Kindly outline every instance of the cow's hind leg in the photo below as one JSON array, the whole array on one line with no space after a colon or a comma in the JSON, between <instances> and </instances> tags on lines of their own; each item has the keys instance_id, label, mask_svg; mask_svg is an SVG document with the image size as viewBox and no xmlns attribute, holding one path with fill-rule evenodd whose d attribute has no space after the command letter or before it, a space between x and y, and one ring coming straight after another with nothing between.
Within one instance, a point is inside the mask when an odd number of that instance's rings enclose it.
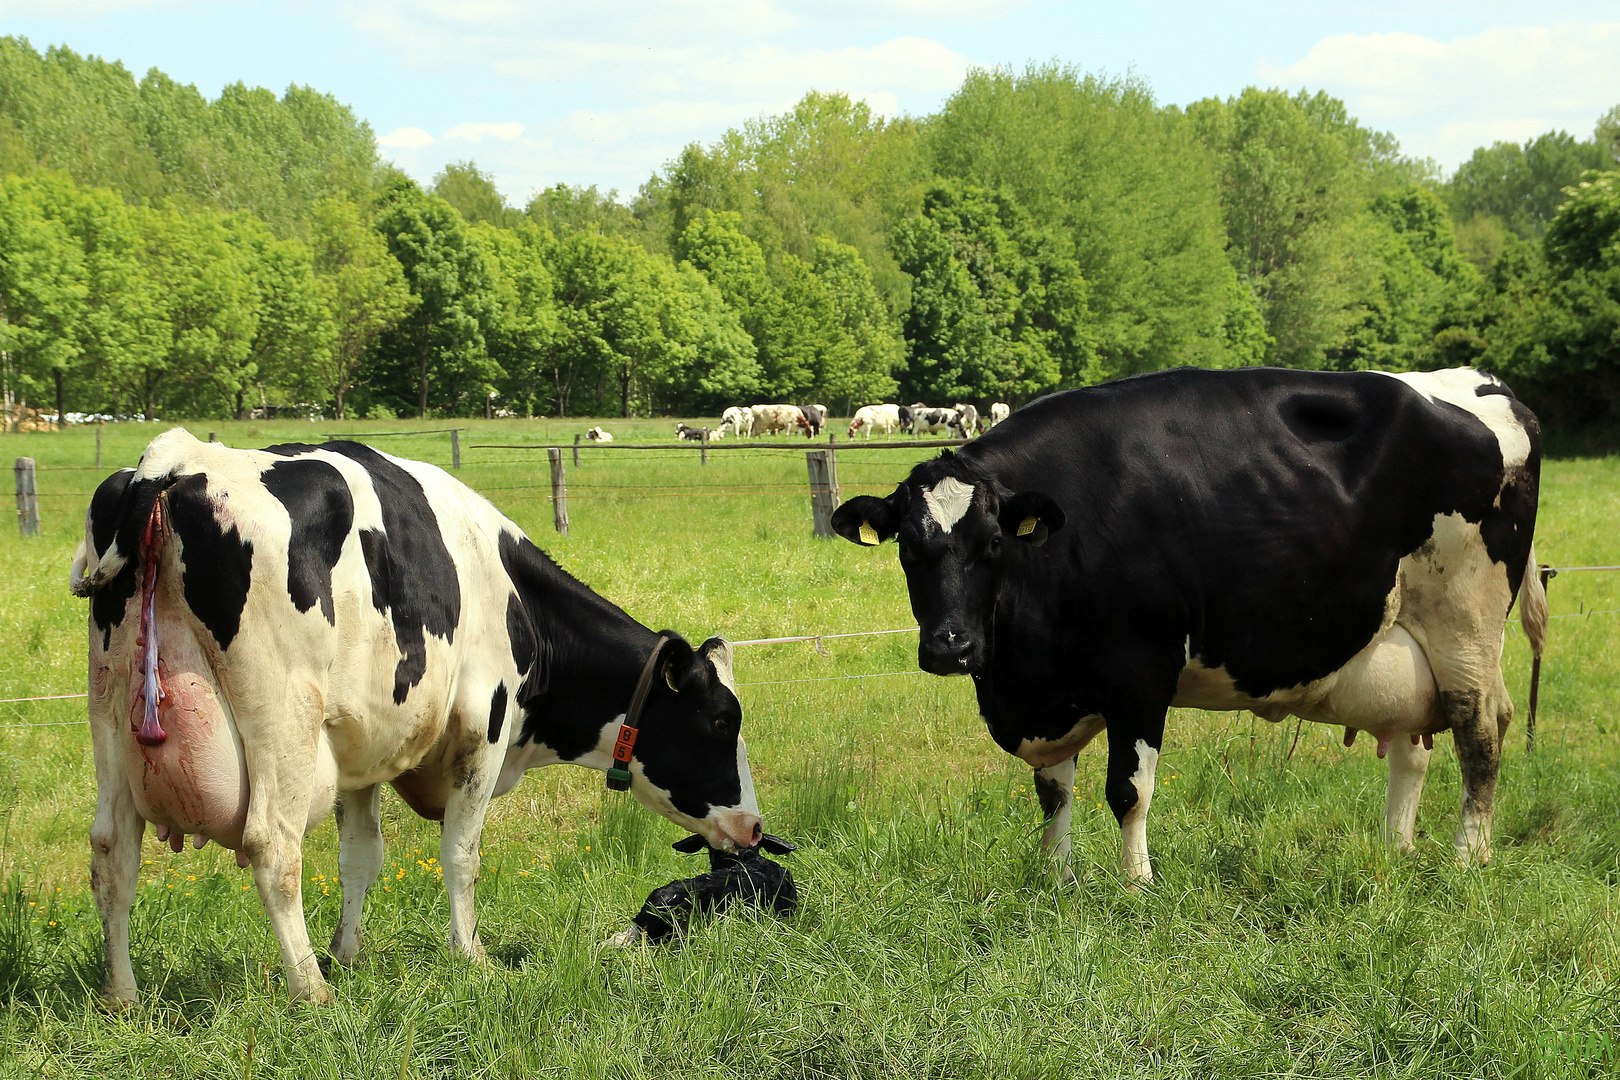
<instances>
[{"instance_id":1,"label":"cow's hind leg","mask_svg":"<svg viewBox=\"0 0 1620 1080\"><path fill-rule=\"evenodd\" d=\"M120 761L117 746L102 747L101 742L111 740L97 740L96 755L99 788L96 814L91 831L91 887L103 927L105 965L102 992L109 1004L124 1005L138 1001L138 993L130 955L130 917L137 889L140 860L140 845L146 824L138 814Z\"/></svg>"},{"instance_id":2,"label":"cow's hind leg","mask_svg":"<svg viewBox=\"0 0 1620 1080\"><path fill-rule=\"evenodd\" d=\"M500 770L500 747L479 747L460 763L446 803L441 834L440 857L450 908L450 946L473 959L482 960L486 954L477 934L474 894L479 871L481 834L490 799Z\"/></svg>"},{"instance_id":3,"label":"cow's hind leg","mask_svg":"<svg viewBox=\"0 0 1620 1080\"><path fill-rule=\"evenodd\" d=\"M1495 706L1480 689L1441 691L1442 702L1454 736L1464 790L1461 822L1455 842L1458 857L1465 862L1487 863L1490 858L1490 843L1495 789L1499 765L1501 743Z\"/></svg>"},{"instance_id":4,"label":"cow's hind leg","mask_svg":"<svg viewBox=\"0 0 1620 1080\"><path fill-rule=\"evenodd\" d=\"M1415 847L1415 823L1431 753L1422 738L1399 734L1391 742L1388 753L1389 779L1386 806L1385 839L1402 851L1412 851Z\"/></svg>"},{"instance_id":5,"label":"cow's hind leg","mask_svg":"<svg viewBox=\"0 0 1620 1080\"><path fill-rule=\"evenodd\" d=\"M1161 712L1153 725L1116 725L1111 716L1108 729L1109 751L1105 792L1109 805L1120 824L1122 844L1121 854L1123 871L1132 884L1152 883L1152 873L1147 841L1146 821L1154 790L1157 763L1163 736L1164 716Z\"/></svg>"},{"instance_id":6,"label":"cow's hind leg","mask_svg":"<svg viewBox=\"0 0 1620 1080\"><path fill-rule=\"evenodd\" d=\"M1045 820L1043 839L1043 850L1052 861L1059 884L1075 880L1071 859L1071 821L1074 781L1076 773L1076 757L1071 757L1056 765L1034 770L1034 785Z\"/></svg>"},{"instance_id":7,"label":"cow's hind leg","mask_svg":"<svg viewBox=\"0 0 1620 1080\"><path fill-rule=\"evenodd\" d=\"M380 785L375 785L345 793L337 804L340 846L339 862L342 899L341 916L331 944L331 957L340 964L351 965L360 952L362 912L367 893L379 874L384 858L384 848L380 825Z\"/></svg>"}]
</instances>

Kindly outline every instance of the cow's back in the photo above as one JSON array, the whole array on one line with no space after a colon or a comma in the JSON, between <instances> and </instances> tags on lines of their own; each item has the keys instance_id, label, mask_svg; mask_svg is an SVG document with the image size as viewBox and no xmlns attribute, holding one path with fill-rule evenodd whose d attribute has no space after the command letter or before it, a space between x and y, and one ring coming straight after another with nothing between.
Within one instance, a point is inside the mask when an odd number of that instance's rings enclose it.
<instances>
[{"instance_id":1,"label":"cow's back","mask_svg":"<svg viewBox=\"0 0 1620 1080\"><path fill-rule=\"evenodd\" d=\"M1477 527L1493 561L1505 564L1511 589L1518 590L1533 528L1539 464L1534 419L1495 380L1473 373L1399 379L1376 373L1334 374L1265 369L1219 372L1184 369L1049 396L1026 405L960 454L1011 490L1042 490L1062 504L1069 522L1044 548L1015 552L1008 558L998 627L1058 625L1072 647L1089 637L1119 636L1121 619L1173 638L1209 666L1223 666L1252 694L1305 683L1338 669L1380 630L1402 560L1432 539L1437 519L1452 514ZM1481 407L1456 405L1471 382Z\"/></svg>"}]
</instances>

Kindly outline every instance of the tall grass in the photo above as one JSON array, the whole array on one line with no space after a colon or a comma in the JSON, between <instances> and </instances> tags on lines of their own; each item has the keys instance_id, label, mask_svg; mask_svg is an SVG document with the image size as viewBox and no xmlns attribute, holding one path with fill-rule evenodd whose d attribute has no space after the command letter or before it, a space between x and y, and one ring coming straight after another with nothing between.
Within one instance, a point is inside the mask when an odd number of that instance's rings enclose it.
<instances>
[{"instance_id":1,"label":"tall grass","mask_svg":"<svg viewBox=\"0 0 1620 1080\"><path fill-rule=\"evenodd\" d=\"M107 1075L186 1077L611 1076L933 1077L1166 1076L1609 1076L1620 1070L1615 889L1620 856L1620 722L1613 713L1620 575L1568 574L1551 590L1553 621L1537 755L1527 757L1516 725L1504 760L1493 865L1467 870L1450 858L1461 788L1449 739L1438 742L1413 857L1394 856L1377 841L1385 775L1367 740L1346 751L1335 730L1190 711L1172 716L1150 831L1159 884L1130 893L1116 875L1118 831L1101 801L1102 754L1082 756L1074 826L1078 884L1057 888L1038 850L1039 815L1029 777L986 738L967 683L911 673L847 681L792 681L912 671L915 640L904 635L739 649L745 727L768 827L804 845L786 860L801 887L802 910L786 921L741 911L704 923L674 947L604 948L653 887L702 867L667 847L679 834L582 770L540 770L492 807L477 901L491 964L475 967L448 953L436 828L385 797L387 864L368 905L362 963L331 973L338 1004L322 1009L287 1004L274 942L246 874L215 847L176 855L148 841L134 921L134 953L144 1004L118 1016L97 1007L100 926L87 889L87 836L95 790L81 700L4 707L0 726L0 1077ZM795 452L663 455L587 448L570 472L572 536L551 533L543 455L470 448L481 442L570 442L581 422L475 422L463 438L465 480L486 493L574 572L650 625L743 638L908 626L910 617L893 553L812 539L803 459ZM76 691L84 684L84 608L64 587L95 473L90 432L0 437L43 469L43 536L0 535L0 698ZM1556 565L1613 564L1620 525L1620 460L1549 462L1537 554ZM306 841L305 902L314 941L327 941L337 918L335 835L328 821ZM885 490L921 454L839 451L844 492ZM234 446L312 437L318 426L211 423ZM106 428L106 466L133 463L153 427ZM445 436L379 439L382 447L449 464ZM1507 644L1508 681L1523 706L1528 651L1514 630ZM620 440L664 440L666 424L605 421Z\"/></svg>"}]
</instances>

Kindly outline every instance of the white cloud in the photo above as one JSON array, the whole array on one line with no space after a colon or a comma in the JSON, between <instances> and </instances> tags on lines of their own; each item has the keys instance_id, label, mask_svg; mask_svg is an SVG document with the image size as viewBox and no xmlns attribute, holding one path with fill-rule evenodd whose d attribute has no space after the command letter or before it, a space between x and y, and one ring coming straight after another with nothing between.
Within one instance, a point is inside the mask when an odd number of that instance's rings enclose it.
<instances>
[{"instance_id":1,"label":"white cloud","mask_svg":"<svg viewBox=\"0 0 1620 1080\"><path fill-rule=\"evenodd\" d=\"M1280 67L1263 61L1257 65L1257 77L1269 84L1325 90L1344 99L1351 113L1370 126L1395 132L1407 153L1435 158L1449 169L1467 158L1475 147L1496 140L1521 141L1551 129L1564 129L1582 138L1589 136L1596 117L1620 100L1620 22L1543 26L1497 27L1446 42L1408 33L1342 35L1321 40L1300 60Z\"/></svg>"},{"instance_id":2,"label":"white cloud","mask_svg":"<svg viewBox=\"0 0 1620 1080\"><path fill-rule=\"evenodd\" d=\"M376 141L379 146L392 149L412 150L427 146L436 141L431 134L419 127L400 127L385 135L377 137Z\"/></svg>"},{"instance_id":3,"label":"white cloud","mask_svg":"<svg viewBox=\"0 0 1620 1080\"><path fill-rule=\"evenodd\" d=\"M478 164L494 173L503 191L520 203L532 189L556 182L596 182L629 193L690 142L712 140L750 118L786 110L811 90L846 93L884 116L932 106L959 85L970 65L968 58L932 38L893 34L894 16L913 26L928 18L983 19L997 16L1028 0L750 0L620 0L592 5L558 0L340 0L339 13L353 26L423 71L465 70L512 88L511 101L530 103L519 124L460 124L444 132L443 140L479 142ZM401 166L420 176L452 148L441 145L428 153L399 156Z\"/></svg>"},{"instance_id":4,"label":"white cloud","mask_svg":"<svg viewBox=\"0 0 1620 1080\"><path fill-rule=\"evenodd\" d=\"M521 136L525 129L523 124L514 122L491 123L487 122L470 122L457 125L443 132L444 139L482 143L486 136L509 142Z\"/></svg>"},{"instance_id":5,"label":"white cloud","mask_svg":"<svg viewBox=\"0 0 1620 1080\"><path fill-rule=\"evenodd\" d=\"M159 6L159 0L0 0L0 16L19 18L58 18L79 21L90 21L125 10ZM176 6L171 2L161 6Z\"/></svg>"}]
</instances>

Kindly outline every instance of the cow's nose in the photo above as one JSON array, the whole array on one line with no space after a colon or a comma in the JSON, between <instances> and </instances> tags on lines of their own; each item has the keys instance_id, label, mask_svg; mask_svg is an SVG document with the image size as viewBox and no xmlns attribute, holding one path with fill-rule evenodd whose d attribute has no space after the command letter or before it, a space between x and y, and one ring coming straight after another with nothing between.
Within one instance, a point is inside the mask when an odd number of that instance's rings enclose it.
<instances>
[{"instance_id":1,"label":"cow's nose","mask_svg":"<svg viewBox=\"0 0 1620 1080\"><path fill-rule=\"evenodd\" d=\"M973 643L966 635L954 632L938 632L929 639L926 646L932 657L941 661L957 661L965 657L972 651Z\"/></svg>"},{"instance_id":2,"label":"cow's nose","mask_svg":"<svg viewBox=\"0 0 1620 1080\"><path fill-rule=\"evenodd\" d=\"M721 817L719 824L720 830L725 837L733 843L739 851L757 846L763 836L762 819L758 814L747 811L734 811Z\"/></svg>"}]
</instances>

